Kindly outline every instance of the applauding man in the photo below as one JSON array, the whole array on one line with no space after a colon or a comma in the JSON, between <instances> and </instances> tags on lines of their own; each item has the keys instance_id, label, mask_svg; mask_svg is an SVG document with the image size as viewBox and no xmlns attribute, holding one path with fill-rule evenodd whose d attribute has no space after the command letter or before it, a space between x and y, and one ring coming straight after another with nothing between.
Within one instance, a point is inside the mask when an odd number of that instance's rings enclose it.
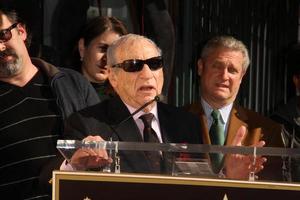
<instances>
[{"instance_id":1,"label":"applauding man","mask_svg":"<svg viewBox=\"0 0 300 200\"><path fill-rule=\"evenodd\" d=\"M203 128L201 132L203 138L203 142L208 144L234 146L255 146L260 147L264 146L283 147L281 136L281 129L280 125L267 118L262 116L255 112L242 107L235 102L239 89L240 85L249 65L249 57L247 48L241 41L229 36L220 36L209 40L202 50L201 56L198 61L198 73L200 77L201 101L190 106L189 110L200 115L200 123ZM212 154L210 158L213 169L215 173L219 173L229 178L240 179L248 179L249 173L252 172L258 173L262 179L281 179L282 172L281 171L282 164L281 159L267 159L263 157L257 157L256 162L253 162L253 157L240 154L223 156L219 154Z\"/></svg>"}]
</instances>

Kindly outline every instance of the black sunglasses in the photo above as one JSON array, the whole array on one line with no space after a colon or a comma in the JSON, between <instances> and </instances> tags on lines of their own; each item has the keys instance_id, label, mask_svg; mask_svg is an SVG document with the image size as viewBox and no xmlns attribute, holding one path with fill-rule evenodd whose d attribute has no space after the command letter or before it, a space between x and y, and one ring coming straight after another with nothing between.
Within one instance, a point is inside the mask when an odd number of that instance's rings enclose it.
<instances>
[{"instance_id":1,"label":"black sunglasses","mask_svg":"<svg viewBox=\"0 0 300 200\"><path fill-rule=\"evenodd\" d=\"M135 59L127 60L123 61L122 63L113 65L112 67L116 67L121 68L125 71L128 72L137 72L142 70L145 64L147 64L151 70L157 70L163 67L163 60L161 56L157 56L159 57L148 58L150 59L144 60Z\"/></svg>"},{"instance_id":2,"label":"black sunglasses","mask_svg":"<svg viewBox=\"0 0 300 200\"><path fill-rule=\"evenodd\" d=\"M14 23L14 24L9 27L9 28L1 30L0 33L0 41L5 42L9 41L12 37L12 35L11 30L17 27L18 23Z\"/></svg>"}]
</instances>

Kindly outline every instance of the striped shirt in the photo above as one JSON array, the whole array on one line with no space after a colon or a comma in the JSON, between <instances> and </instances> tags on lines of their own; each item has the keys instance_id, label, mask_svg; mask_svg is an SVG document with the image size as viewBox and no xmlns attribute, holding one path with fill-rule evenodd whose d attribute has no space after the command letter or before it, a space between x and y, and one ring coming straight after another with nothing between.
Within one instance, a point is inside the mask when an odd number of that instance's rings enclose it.
<instances>
[{"instance_id":1,"label":"striped shirt","mask_svg":"<svg viewBox=\"0 0 300 200\"><path fill-rule=\"evenodd\" d=\"M1 196L5 196L9 199L52 199L45 191L40 190L39 181L39 176L42 169L50 160L54 158L57 152L56 148L56 140L58 139L62 124L61 115L59 114L55 99L46 77L39 71L33 78L33 79L24 86L20 87L6 83L0 81L0 152L1 156L0 165L0 192Z\"/></svg>"}]
</instances>

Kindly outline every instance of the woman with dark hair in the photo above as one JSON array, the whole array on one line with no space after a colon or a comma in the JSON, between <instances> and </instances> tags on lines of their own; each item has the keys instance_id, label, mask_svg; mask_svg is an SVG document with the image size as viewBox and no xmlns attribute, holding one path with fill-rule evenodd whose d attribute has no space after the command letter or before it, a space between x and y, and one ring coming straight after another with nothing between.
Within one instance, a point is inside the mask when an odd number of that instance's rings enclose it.
<instances>
[{"instance_id":1,"label":"woman with dark hair","mask_svg":"<svg viewBox=\"0 0 300 200\"><path fill-rule=\"evenodd\" d=\"M78 50L79 56L81 63L79 71L89 80L97 92L101 100L108 98L112 94L112 90L107 79L108 73L107 74L106 55L106 51L108 46L115 41L121 36L127 34L127 29L121 21L114 17L100 17L100 16L90 20L86 25L83 30L81 34L80 38L78 42Z\"/></svg>"}]
</instances>

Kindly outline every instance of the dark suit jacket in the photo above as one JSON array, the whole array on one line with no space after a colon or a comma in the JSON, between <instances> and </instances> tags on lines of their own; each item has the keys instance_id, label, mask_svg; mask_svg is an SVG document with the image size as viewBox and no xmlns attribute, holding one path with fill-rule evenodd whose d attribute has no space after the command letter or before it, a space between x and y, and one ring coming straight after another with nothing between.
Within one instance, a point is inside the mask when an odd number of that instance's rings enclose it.
<instances>
[{"instance_id":1,"label":"dark suit jacket","mask_svg":"<svg viewBox=\"0 0 300 200\"><path fill-rule=\"evenodd\" d=\"M226 141L226 145L230 145L232 142L238 129L243 125L247 128L247 135L243 142L243 145L248 146L252 145L260 140L264 140L267 147L284 147L282 139L282 127L270 119L263 116L255 112L242 107L236 104L234 104L228 120L229 120ZM268 161L264 166L264 170L258 174L261 179L270 180L282 180L282 162L281 158L277 157L267 157ZM200 119L200 123L203 131L201 131L204 144L211 144L208 127L207 126L207 120L203 109L200 103L195 103L188 107L188 110L198 115Z\"/></svg>"},{"instance_id":2,"label":"dark suit jacket","mask_svg":"<svg viewBox=\"0 0 300 200\"><path fill-rule=\"evenodd\" d=\"M286 144L287 147L292 148L300 148L300 114L298 110L298 104L300 97L300 95L289 100L287 104L281 105L271 116L272 119L277 122L283 125L284 127L284 133ZM300 182L300 157L298 156L293 156L288 161L288 166L290 166L291 176L292 180L295 181Z\"/></svg>"},{"instance_id":3,"label":"dark suit jacket","mask_svg":"<svg viewBox=\"0 0 300 200\"><path fill-rule=\"evenodd\" d=\"M72 114L67 120L65 126L65 137L68 138L81 140L88 135L100 135L105 140L109 140L110 136L115 141L139 142L143 141L140 133L135 121L131 118L125 122L120 124L119 123L128 117L130 114L127 108L119 97L114 97L98 104L84 109L77 113ZM170 105L158 102L158 114L163 143L192 143L196 144L202 142L200 134L200 127L199 120L197 116ZM146 173L151 172L151 169L144 153L145 152L129 151L120 154L121 158L121 171L130 172L137 172Z\"/></svg>"}]
</instances>

